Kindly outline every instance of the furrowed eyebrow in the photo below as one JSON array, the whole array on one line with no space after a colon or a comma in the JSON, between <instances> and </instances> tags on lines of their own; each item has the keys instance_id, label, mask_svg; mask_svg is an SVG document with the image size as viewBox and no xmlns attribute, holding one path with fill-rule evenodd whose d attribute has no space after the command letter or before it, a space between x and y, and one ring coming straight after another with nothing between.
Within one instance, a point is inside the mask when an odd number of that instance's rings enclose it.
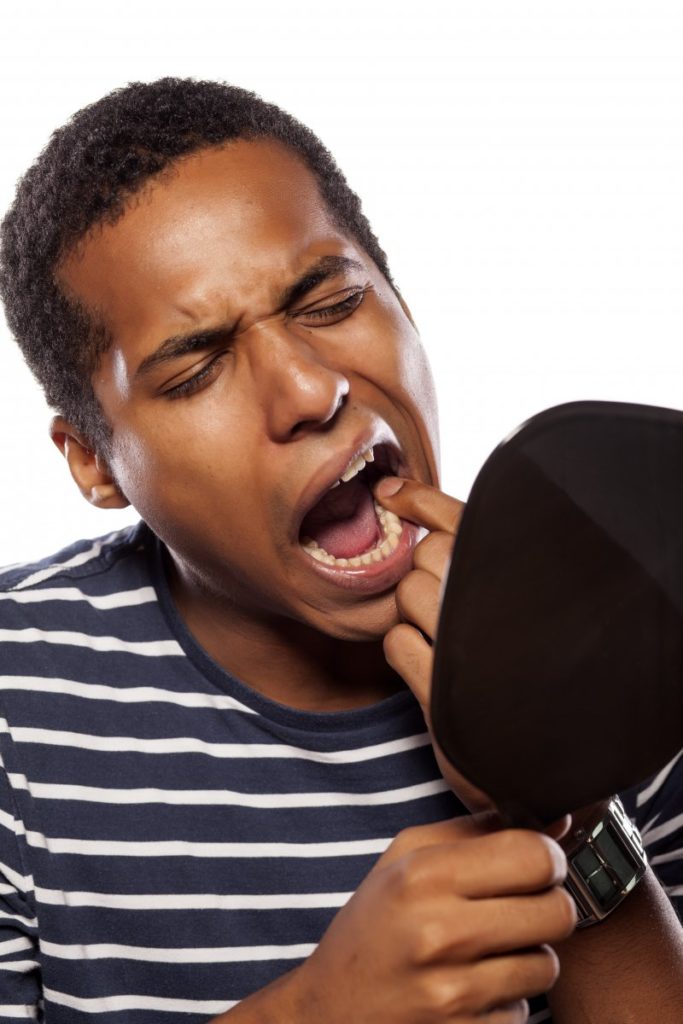
<instances>
[{"instance_id":1,"label":"furrowed eyebrow","mask_svg":"<svg viewBox=\"0 0 683 1024\"><path fill-rule=\"evenodd\" d=\"M340 275L351 270L361 271L365 268L361 263L351 258L339 255L324 256L319 260L296 281L283 292L280 298L279 306L280 310L290 307L298 302L317 286L329 278Z\"/></svg>"},{"instance_id":2,"label":"furrowed eyebrow","mask_svg":"<svg viewBox=\"0 0 683 1024\"><path fill-rule=\"evenodd\" d=\"M147 374L155 367L192 353L208 349L222 339L224 340L234 333L237 325L233 323L207 330L173 336L163 341L155 351L142 360L135 373L136 380ZM362 271L365 267L359 262L349 257L338 255L330 255L321 258L299 278L282 292L279 299L277 310L279 312L294 305L320 284L331 278L350 271Z\"/></svg>"},{"instance_id":3,"label":"furrowed eyebrow","mask_svg":"<svg viewBox=\"0 0 683 1024\"><path fill-rule=\"evenodd\" d=\"M235 325L226 325L207 331L201 331L190 334L173 336L167 339L152 353L142 360L135 373L135 379L139 379L149 373L152 369L186 355L211 348L220 339L226 339L234 330Z\"/></svg>"}]
</instances>

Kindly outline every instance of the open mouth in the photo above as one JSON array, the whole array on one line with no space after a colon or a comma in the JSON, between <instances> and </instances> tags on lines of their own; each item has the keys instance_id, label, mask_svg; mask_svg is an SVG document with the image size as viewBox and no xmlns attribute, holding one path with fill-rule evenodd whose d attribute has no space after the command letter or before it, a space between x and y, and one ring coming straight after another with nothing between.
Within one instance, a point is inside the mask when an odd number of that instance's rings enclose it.
<instances>
[{"instance_id":1,"label":"open mouth","mask_svg":"<svg viewBox=\"0 0 683 1024\"><path fill-rule=\"evenodd\" d=\"M356 567L382 561L390 556L398 547L403 528L400 518L383 508L373 497L372 487L380 478L398 472L397 454L386 444L380 444L365 451L351 464L343 475L303 517L299 538L300 544L311 557L330 566Z\"/></svg>"}]
</instances>

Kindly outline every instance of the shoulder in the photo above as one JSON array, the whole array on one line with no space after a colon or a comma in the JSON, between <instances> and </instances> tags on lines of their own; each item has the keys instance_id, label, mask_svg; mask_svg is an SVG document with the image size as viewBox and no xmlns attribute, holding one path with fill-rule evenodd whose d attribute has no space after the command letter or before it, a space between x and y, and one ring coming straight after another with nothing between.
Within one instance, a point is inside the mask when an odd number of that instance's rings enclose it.
<instances>
[{"instance_id":1,"label":"shoulder","mask_svg":"<svg viewBox=\"0 0 683 1024\"><path fill-rule=\"evenodd\" d=\"M126 576L136 577L136 565L140 566L137 572L138 579L146 576L142 565L146 560L146 553L150 545L151 533L142 522L122 530L100 537L80 540L52 555L33 562L11 565L0 569L0 602L10 601L21 604L35 603L60 590L62 598L69 588L77 589L83 587L94 596L101 591L124 581Z\"/></svg>"},{"instance_id":2,"label":"shoulder","mask_svg":"<svg viewBox=\"0 0 683 1024\"><path fill-rule=\"evenodd\" d=\"M683 907L683 751L652 778L622 795L626 810L637 825L641 833L650 864L681 913Z\"/></svg>"},{"instance_id":3,"label":"shoulder","mask_svg":"<svg viewBox=\"0 0 683 1024\"><path fill-rule=\"evenodd\" d=\"M136 638L144 628L144 611L156 602L157 596L151 571L153 535L143 523L111 534L77 542L50 557L31 563L11 566L0 571L0 674L10 671L27 671L41 660L45 661L41 674L58 658L74 657L76 647L93 646L87 638L113 634ZM50 643L50 655L40 644Z\"/></svg>"},{"instance_id":4,"label":"shoulder","mask_svg":"<svg viewBox=\"0 0 683 1024\"><path fill-rule=\"evenodd\" d=\"M679 836L683 836L683 750L648 781L630 790L622 796L625 806L645 837L649 837L650 844L657 842L670 834L678 832Z\"/></svg>"},{"instance_id":5,"label":"shoulder","mask_svg":"<svg viewBox=\"0 0 683 1024\"><path fill-rule=\"evenodd\" d=\"M46 729L53 718L65 721L75 715L73 702L86 686L92 695L94 685L119 688L148 678L150 663L155 660L161 673L168 657L176 660L182 649L170 631L159 604L154 567L158 554L156 539L147 526L140 524L104 537L78 542L51 557L24 566L13 566L0 572L0 705L8 721L36 724L37 718Z\"/></svg>"}]
</instances>

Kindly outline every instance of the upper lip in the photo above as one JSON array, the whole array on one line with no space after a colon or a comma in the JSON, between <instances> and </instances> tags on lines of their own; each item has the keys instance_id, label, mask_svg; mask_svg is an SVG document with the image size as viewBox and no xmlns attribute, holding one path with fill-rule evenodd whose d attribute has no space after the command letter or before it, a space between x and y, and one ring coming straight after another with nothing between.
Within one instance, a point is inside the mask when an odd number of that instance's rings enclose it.
<instances>
[{"instance_id":1,"label":"upper lip","mask_svg":"<svg viewBox=\"0 0 683 1024\"><path fill-rule=\"evenodd\" d=\"M384 426L356 437L350 444L337 451L319 467L303 491L295 506L294 517L294 525L297 538L304 518L307 514L359 456L369 449L384 445L390 449L390 456L397 473L401 473L403 466L400 445L390 428Z\"/></svg>"}]
</instances>

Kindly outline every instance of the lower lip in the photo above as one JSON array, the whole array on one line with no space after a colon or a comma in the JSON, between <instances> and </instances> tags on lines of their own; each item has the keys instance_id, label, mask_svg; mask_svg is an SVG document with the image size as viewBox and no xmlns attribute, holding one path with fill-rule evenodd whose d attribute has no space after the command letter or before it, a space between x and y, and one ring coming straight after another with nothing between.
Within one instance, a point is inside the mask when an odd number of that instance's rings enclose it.
<instances>
[{"instance_id":1,"label":"lower lip","mask_svg":"<svg viewBox=\"0 0 683 1024\"><path fill-rule=\"evenodd\" d=\"M420 538L421 528L415 524L402 519L401 524L403 528L399 538L399 542L394 551L380 561L354 567L330 565L311 557L299 544L299 548L309 567L324 579L342 588L366 594L379 593L395 585L412 567L414 550Z\"/></svg>"}]
</instances>

